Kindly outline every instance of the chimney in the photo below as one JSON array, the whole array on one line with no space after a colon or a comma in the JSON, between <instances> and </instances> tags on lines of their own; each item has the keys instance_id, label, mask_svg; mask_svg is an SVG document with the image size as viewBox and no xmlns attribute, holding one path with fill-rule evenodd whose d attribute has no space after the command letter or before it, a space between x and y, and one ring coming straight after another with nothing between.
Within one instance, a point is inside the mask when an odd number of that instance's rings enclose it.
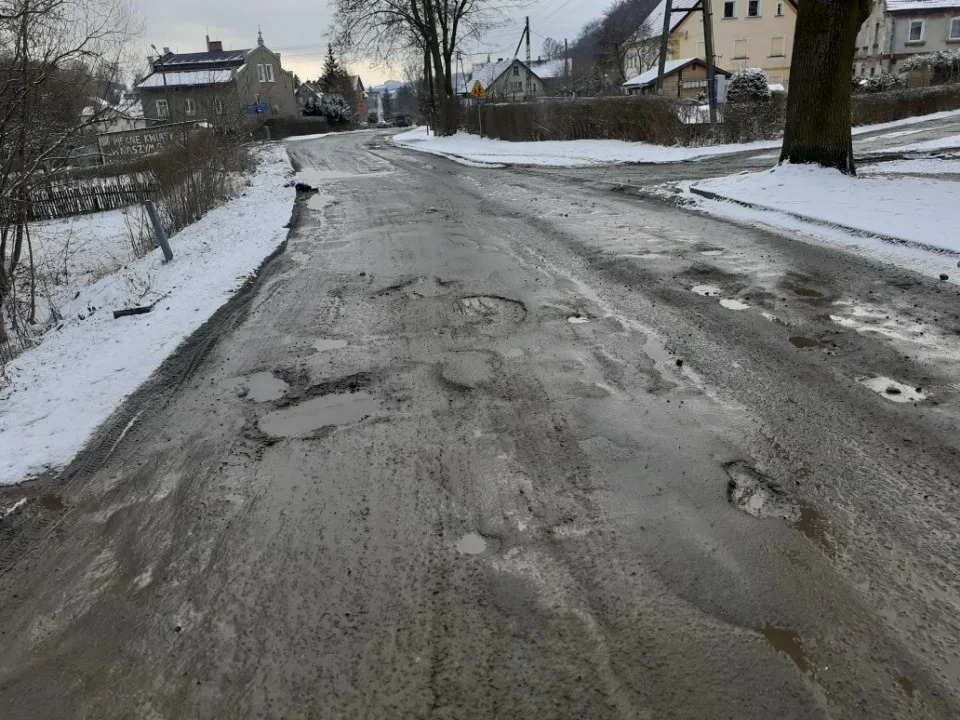
<instances>
[{"instance_id":1,"label":"chimney","mask_svg":"<svg viewBox=\"0 0 960 720\"><path fill-rule=\"evenodd\" d=\"M223 48L222 41L216 40L212 41L208 39L207 42L207 48L208 52L222 52Z\"/></svg>"},{"instance_id":2,"label":"chimney","mask_svg":"<svg viewBox=\"0 0 960 720\"><path fill-rule=\"evenodd\" d=\"M170 48L166 46L165 46L161 49L163 49L163 54L166 55L171 53Z\"/></svg>"}]
</instances>

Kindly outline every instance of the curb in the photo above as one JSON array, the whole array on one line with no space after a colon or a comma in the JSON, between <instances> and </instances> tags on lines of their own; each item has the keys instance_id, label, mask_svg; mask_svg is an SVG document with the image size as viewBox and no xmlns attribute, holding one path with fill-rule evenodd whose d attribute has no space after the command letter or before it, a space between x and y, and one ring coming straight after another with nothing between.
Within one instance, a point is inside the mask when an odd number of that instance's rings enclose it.
<instances>
[{"instance_id":1,"label":"curb","mask_svg":"<svg viewBox=\"0 0 960 720\"><path fill-rule=\"evenodd\" d=\"M706 199L731 203L754 210L777 213L788 216L806 223L826 228L839 230L857 237L877 239L887 243L921 250L935 254L956 257L960 257L960 251L951 250L917 241L872 232L846 225L826 221L799 213L728 197L690 185L690 192Z\"/></svg>"}]
</instances>

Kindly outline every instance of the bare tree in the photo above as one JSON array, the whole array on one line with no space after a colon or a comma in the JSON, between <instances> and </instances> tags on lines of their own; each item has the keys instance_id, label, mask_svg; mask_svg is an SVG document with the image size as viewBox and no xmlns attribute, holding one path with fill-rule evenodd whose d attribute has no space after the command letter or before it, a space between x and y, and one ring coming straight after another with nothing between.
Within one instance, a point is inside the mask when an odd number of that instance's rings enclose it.
<instances>
[{"instance_id":1,"label":"bare tree","mask_svg":"<svg viewBox=\"0 0 960 720\"><path fill-rule=\"evenodd\" d=\"M802 0L798 11L786 113L786 119L781 161L796 163L815 163L851 174L855 173L851 133L850 70L853 60L857 32L871 12L872 0Z\"/></svg>"},{"instance_id":2,"label":"bare tree","mask_svg":"<svg viewBox=\"0 0 960 720\"><path fill-rule=\"evenodd\" d=\"M551 60L564 59L565 53L564 43L549 37L544 39L541 48L541 55L544 59Z\"/></svg>"},{"instance_id":3,"label":"bare tree","mask_svg":"<svg viewBox=\"0 0 960 720\"><path fill-rule=\"evenodd\" d=\"M381 60L387 61L400 55L413 54L423 58L424 75L429 84L434 127L442 134L451 134L457 131L456 100L453 84L455 73L455 53L459 46L499 23L504 5L494 0L335 0L335 23L338 29L338 43L343 47L365 52Z\"/></svg>"},{"instance_id":4,"label":"bare tree","mask_svg":"<svg viewBox=\"0 0 960 720\"><path fill-rule=\"evenodd\" d=\"M134 20L123 0L0 0L0 343L8 339L8 323L15 331L35 321L35 272L29 228L31 197L35 188L52 177L85 133L91 135L110 105L105 99L116 92L123 40L130 36ZM22 319L15 301L19 271L25 260L29 302L27 311Z\"/></svg>"},{"instance_id":5,"label":"bare tree","mask_svg":"<svg viewBox=\"0 0 960 720\"><path fill-rule=\"evenodd\" d=\"M596 38L596 44L599 64L606 67L613 80L622 83L628 79L626 71L627 59L632 55L642 58L649 56L650 46L655 46L659 33L647 25L646 18L657 4L657 0L617 0L607 11L602 19Z\"/></svg>"}]
</instances>

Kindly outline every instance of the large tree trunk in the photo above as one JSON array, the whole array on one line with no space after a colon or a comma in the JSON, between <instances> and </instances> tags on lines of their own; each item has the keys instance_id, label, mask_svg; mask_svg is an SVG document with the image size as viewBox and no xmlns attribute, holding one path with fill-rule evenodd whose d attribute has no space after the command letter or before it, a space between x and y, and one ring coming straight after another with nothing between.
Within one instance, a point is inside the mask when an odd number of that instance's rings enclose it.
<instances>
[{"instance_id":1,"label":"large tree trunk","mask_svg":"<svg viewBox=\"0 0 960 720\"><path fill-rule=\"evenodd\" d=\"M785 131L780 162L812 163L835 168L849 174L855 173L851 133L851 76L856 37L860 27L870 13L871 0L802 0L799 4L787 102Z\"/></svg>"}]
</instances>

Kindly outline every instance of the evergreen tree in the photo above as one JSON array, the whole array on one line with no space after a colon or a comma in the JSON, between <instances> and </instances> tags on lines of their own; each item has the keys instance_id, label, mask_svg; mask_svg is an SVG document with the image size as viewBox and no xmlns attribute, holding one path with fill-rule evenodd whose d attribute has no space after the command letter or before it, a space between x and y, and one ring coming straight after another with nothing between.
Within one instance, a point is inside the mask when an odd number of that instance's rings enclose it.
<instances>
[{"instance_id":1,"label":"evergreen tree","mask_svg":"<svg viewBox=\"0 0 960 720\"><path fill-rule=\"evenodd\" d=\"M319 83L324 93L336 92L340 89L343 76L346 74L334 54L332 49L332 45L328 44L328 53L324 63L323 72L319 80Z\"/></svg>"}]
</instances>

